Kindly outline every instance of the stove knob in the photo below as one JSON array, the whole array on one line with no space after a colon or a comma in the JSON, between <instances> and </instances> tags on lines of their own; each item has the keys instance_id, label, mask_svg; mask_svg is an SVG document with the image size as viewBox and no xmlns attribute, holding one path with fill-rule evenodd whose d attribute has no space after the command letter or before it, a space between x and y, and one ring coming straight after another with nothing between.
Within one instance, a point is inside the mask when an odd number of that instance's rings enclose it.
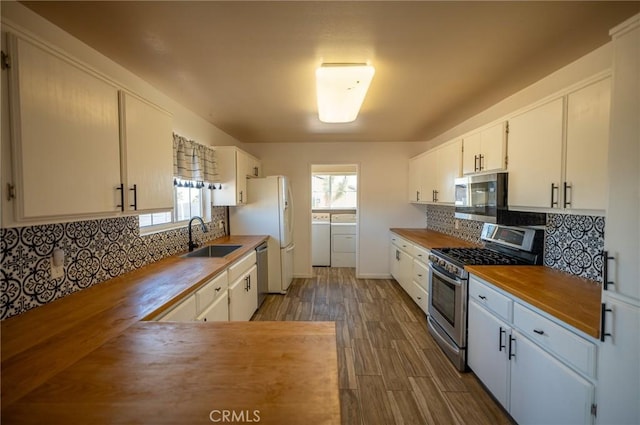
<instances>
[{"instance_id":1,"label":"stove knob","mask_svg":"<svg viewBox=\"0 0 640 425\"><path fill-rule=\"evenodd\" d=\"M449 272L453 274L457 274L457 267L452 264L449 264L446 266L446 270Z\"/></svg>"},{"instance_id":2,"label":"stove knob","mask_svg":"<svg viewBox=\"0 0 640 425\"><path fill-rule=\"evenodd\" d=\"M443 267L445 267L446 262L444 261L446 260L440 259L439 258L438 263L439 265Z\"/></svg>"},{"instance_id":3,"label":"stove knob","mask_svg":"<svg viewBox=\"0 0 640 425\"><path fill-rule=\"evenodd\" d=\"M437 262L436 258L433 254L429 254L428 259L430 262L435 263Z\"/></svg>"}]
</instances>

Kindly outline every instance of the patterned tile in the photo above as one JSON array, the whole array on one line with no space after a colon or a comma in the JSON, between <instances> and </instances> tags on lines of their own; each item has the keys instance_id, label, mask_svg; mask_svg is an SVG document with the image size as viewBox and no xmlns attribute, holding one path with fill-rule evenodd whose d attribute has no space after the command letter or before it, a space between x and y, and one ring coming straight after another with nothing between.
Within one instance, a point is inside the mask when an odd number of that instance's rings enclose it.
<instances>
[{"instance_id":1,"label":"patterned tile","mask_svg":"<svg viewBox=\"0 0 640 425\"><path fill-rule=\"evenodd\" d=\"M544 264L551 267L600 282L602 274L603 263L602 254L604 247L604 240L605 218L597 216L589 216L562 214L548 214L545 236L545 247Z\"/></svg>"},{"instance_id":2,"label":"patterned tile","mask_svg":"<svg viewBox=\"0 0 640 425\"><path fill-rule=\"evenodd\" d=\"M5 319L130 271L185 250L188 238L186 227L140 237L137 216L124 217L18 228L0 229L0 318ZM65 251L64 277L52 280L50 260L53 250L57 246ZM194 227L194 236L202 243L225 235L224 231L210 227L206 234ZM225 218L225 207L214 207L212 212L213 222Z\"/></svg>"},{"instance_id":3,"label":"patterned tile","mask_svg":"<svg viewBox=\"0 0 640 425\"><path fill-rule=\"evenodd\" d=\"M604 248L604 239L605 217L564 214L547 214L547 224L545 228L544 262L546 266L600 282L601 280L603 263L602 258L602 252ZM455 230L454 206L427 205L427 228L467 240L479 242L483 223L477 221L458 219L459 228Z\"/></svg>"},{"instance_id":4,"label":"patterned tile","mask_svg":"<svg viewBox=\"0 0 640 425\"><path fill-rule=\"evenodd\" d=\"M480 237L482 229L483 223L478 221L470 220L458 219L458 229L455 228L455 219L454 215L455 209L453 206L436 205L427 205L427 228L433 230L466 240L479 243L481 242Z\"/></svg>"}]
</instances>

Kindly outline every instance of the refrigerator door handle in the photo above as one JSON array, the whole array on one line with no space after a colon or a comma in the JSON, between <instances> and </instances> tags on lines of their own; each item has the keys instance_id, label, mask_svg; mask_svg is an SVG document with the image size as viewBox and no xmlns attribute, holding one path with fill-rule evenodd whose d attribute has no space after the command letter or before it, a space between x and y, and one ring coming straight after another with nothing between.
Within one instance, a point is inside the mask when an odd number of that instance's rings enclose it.
<instances>
[{"instance_id":1,"label":"refrigerator door handle","mask_svg":"<svg viewBox=\"0 0 640 425\"><path fill-rule=\"evenodd\" d=\"M294 250L295 246L295 244L291 244L290 246L285 249L285 252L290 252Z\"/></svg>"}]
</instances>

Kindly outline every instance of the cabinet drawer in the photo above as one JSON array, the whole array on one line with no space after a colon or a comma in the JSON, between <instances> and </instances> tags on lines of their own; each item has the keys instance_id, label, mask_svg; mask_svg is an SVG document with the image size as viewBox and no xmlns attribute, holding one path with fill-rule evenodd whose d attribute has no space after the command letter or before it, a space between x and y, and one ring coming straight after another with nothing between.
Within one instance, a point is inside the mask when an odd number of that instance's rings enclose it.
<instances>
[{"instance_id":1,"label":"cabinet drawer","mask_svg":"<svg viewBox=\"0 0 640 425\"><path fill-rule=\"evenodd\" d=\"M256 254L254 250L236 262L228 268L228 281L231 282L235 281L239 277L243 275L246 271L250 269L252 265L256 264Z\"/></svg>"},{"instance_id":2,"label":"cabinet drawer","mask_svg":"<svg viewBox=\"0 0 640 425\"><path fill-rule=\"evenodd\" d=\"M414 248L412 243L409 242L405 239L401 237L394 233L390 233L390 240L392 244L393 245L412 256L413 256L413 252Z\"/></svg>"},{"instance_id":3,"label":"cabinet drawer","mask_svg":"<svg viewBox=\"0 0 640 425\"><path fill-rule=\"evenodd\" d=\"M471 276L469 280L469 298L473 299L486 308L490 310L505 320L511 322L513 301L507 297L490 288L486 285L482 283L475 277Z\"/></svg>"},{"instance_id":4,"label":"cabinet drawer","mask_svg":"<svg viewBox=\"0 0 640 425\"><path fill-rule=\"evenodd\" d=\"M415 245L414 248L414 258L419 261L425 264L425 265L429 263L428 262L429 250L420 246Z\"/></svg>"},{"instance_id":5,"label":"cabinet drawer","mask_svg":"<svg viewBox=\"0 0 640 425\"><path fill-rule=\"evenodd\" d=\"M427 314L428 306L428 292L420 286L414 282L411 282L407 291L416 304Z\"/></svg>"},{"instance_id":6,"label":"cabinet drawer","mask_svg":"<svg viewBox=\"0 0 640 425\"><path fill-rule=\"evenodd\" d=\"M196 292L197 309L197 313L200 314L210 305L223 293L224 293L228 286L227 276L227 272L226 270L215 277Z\"/></svg>"},{"instance_id":7,"label":"cabinet drawer","mask_svg":"<svg viewBox=\"0 0 640 425\"><path fill-rule=\"evenodd\" d=\"M521 305L516 303L514 306L514 326L530 339L545 348L559 356L566 362L574 367L579 371L591 377L595 377L595 360L596 348L594 344L556 323Z\"/></svg>"},{"instance_id":8,"label":"cabinet drawer","mask_svg":"<svg viewBox=\"0 0 640 425\"><path fill-rule=\"evenodd\" d=\"M414 258L413 265L413 281L415 282L426 291L428 290L428 270L427 266L418 260Z\"/></svg>"},{"instance_id":9,"label":"cabinet drawer","mask_svg":"<svg viewBox=\"0 0 640 425\"><path fill-rule=\"evenodd\" d=\"M180 303L171 310L166 314L158 320L162 322L167 322L171 321L176 322L182 322L193 321L196 317L196 298L193 294L186 299Z\"/></svg>"}]
</instances>

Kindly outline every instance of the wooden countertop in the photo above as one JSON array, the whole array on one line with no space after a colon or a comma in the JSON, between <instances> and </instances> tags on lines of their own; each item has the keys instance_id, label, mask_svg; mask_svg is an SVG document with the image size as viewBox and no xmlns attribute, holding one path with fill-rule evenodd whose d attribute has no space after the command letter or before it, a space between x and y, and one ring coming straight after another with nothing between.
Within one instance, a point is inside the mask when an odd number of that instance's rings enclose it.
<instances>
[{"instance_id":1,"label":"wooden countertop","mask_svg":"<svg viewBox=\"0 0 640 425\"><path fill-rule=\"evenodd\" d=\"M264 424L304 423L313 424L340 424L335 322L264 322L176 323L139 322L43 384L1 412L3 422L14 424L30 423L63 424L147 423L160 424L210 424L227 410L251 419L237 422L257 422Z\"/></svg>"},{"instance_id":2,"label":"wooden countertop","mask_svg":"<svg viewBox=\"0 0 640 425\"><path fill-rule=\"evenodd\" d=\"M1 322L1 363L2 419L8 423L53 423L42 418L51 413L48 402L39 403L33 400L53 400L58 397L60 414L72 415L80 406L72 396L80 389L95 398L96 406L103 394L108 397L111 386L122 388L118 381L123 379L132 386L138 381L137 376L146 376L145 367L128 369L125 357L133 356L130 361L135 362L139 354L134 348L139 346L154 350L153 362L170 362L174 342L180 345L187 356L192 346L188 342L197 338L207 338L202 343L210 347L229 343L221 336L227 336L236 345L252 346L244 340L257 332L253 322L225 323L229 330L210 330L206 333L199 324L189 323L183 326L155 323L141 323L142 319L153 316L188 295L265 240L267 236L232 236L216 239L211 244L240 244L241 248L222 258L182 258L178 255L170 257ZM93 422L81 416L76 417L77 423L120 422L155 423L157 418L148 421L145 415L162 412L162 416L170 417L172 411L188 410L189 402L181 394L190 394L190 388L198 376L186 373L171 388L158 371L156 387L136 387L146 401L139 403L137 419L121 419L117 412L123 405L111 409L107 403L101 412L110 416ZM308 381L312 379L302 373L304 368L299 365L292 373L282 376L283 382L268 374L271 380L242 383L240 378L233 384L265 388L267 381L280 388L278 394L295 400L300 392L292 381L295 376ZM337 366L333 367L331 359L335 354L335 329L333 329L333 345L310 346L329 360L323 365L324 377L328 382L337 377ZM215 357L190 355L188 360L193 366L181 365L185 370L202 365L201 380L210 374ZM299 347L290 351L284 347L279 351L284 362L295 365ZM237 357L241 370L250 370L257 361L250 357ZM324 411L339 415L339 404L332 404L329 397ZM109 373L105 374L98 361L112 355L115 363L107 362ZM311 340L319 330L312 323L306 323ZM291 330L303 339L305 334L303 326ZM82 377L81 381L71 384L64 380L73 376ZM169 403L167 399L183 401L184 407ZM74 423L68 415L58 423ZM232 362L228 361L220 368L231 370ZM218 393L210 394L211 404L215 403ZM295 338L282 329L283 338ZM151 344L157 337L166 344ZM118 341L126 341L130 349L126 349ZM173 423L184 423L173 415ZM262 348L253 351L266 356ZM166 401L162 404L155 404L156 399ZM129 406L127 412L134 412L134 406ZM301 410L298 417L307 417ZM217 329L216 325L203 328ZM109 346L116 350L111 355ZM315 411L307 405L310 414ZM122 369L117 369L122 360ZM334 389L337 398L337 384Z\"/></svg>"},{"instance_id":3,"label":"wooden countertop","mask_svg":"<svg viewBox=\"0 0 640 425\"><path fill-rule=\"evenodd\" d=\"M466 270L487 281L594 338L598 338L600 331L600 313L601 287L597 282L579 277L544 266L465 266ZM392 228L391 231L403 237L428 249L448 247L471 247L480 245L427 229L412 229Z\"/></svg>"},{"instance_id":4,"label":"wooden countertop","mask_svg":"<svg viewBox=\"0 0 640 425\"><path fill-rule=\"evenodd\" d=\"M418 244L428 249L452 247L475 247L480 246L479 244L464 240L439 232L431 230L418 228L413 229L409 228L392 228L389 230L410 241Z\"/></svg>"},{"instance_id":5,"label":"wooden countertop","mask_svg":"<svg viewBox=\"0 0 640 425\"><path fill-rule=\"evenodd\" d=\"M601 289L597 282L582 278L544 266L465 266L466 270L501 289L546 312L592 337L598 338L600 331L600 313Z\"/></svg>"}]
</instances>

